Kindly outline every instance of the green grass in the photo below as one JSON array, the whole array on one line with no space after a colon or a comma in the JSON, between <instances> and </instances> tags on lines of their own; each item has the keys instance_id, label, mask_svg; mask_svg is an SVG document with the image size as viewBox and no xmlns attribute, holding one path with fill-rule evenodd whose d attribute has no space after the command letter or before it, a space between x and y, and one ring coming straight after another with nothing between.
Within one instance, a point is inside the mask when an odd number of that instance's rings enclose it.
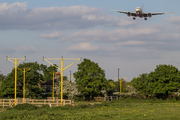
<instances>
[{"instance_id":1,"label":"green grass","mask_svg":"<svg viewBox=\"0 0 180 120\"><path fill-rule=\"evenodd\" d=\"M10 120L10 119L17 120L32 120L30 119L37 120L85 120L91 119L98 120L120 120L118 119L125 120L156 120L176 120L180 119L179 113L180 109L180 102L176 101L150 100L131 100L123 99L125 100L120 100L109 102L102 102L102 104L96 104L92 105L88 104L93 102L86 103L84 102L75 102L75 106L53 107L50 108L47 106L36 108L30 107L33 108L28 110L28 109L24 110L21 108L26 108L27 106L24 107L22 106L10 109L5 110L7 111L0 112L0 120L5 120L3 119Z\"/></svg>"},{"instance_id":2,"label":"green grass","mask_svg":"<svg viewBox=\"0 0 180 120\"><path fill-rule=\"evenodd\" d=\"M0 106L0 112L6 111L7 107L5 108L4 108Z\"/></svg>"}]
</instances>

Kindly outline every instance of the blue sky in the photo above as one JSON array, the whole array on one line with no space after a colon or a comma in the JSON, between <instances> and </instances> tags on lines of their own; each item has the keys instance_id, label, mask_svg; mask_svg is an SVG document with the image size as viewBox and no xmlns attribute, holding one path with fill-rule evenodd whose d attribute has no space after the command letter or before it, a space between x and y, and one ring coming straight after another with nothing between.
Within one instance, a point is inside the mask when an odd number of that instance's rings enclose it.
<instances>
[{"instance_id":1,"label":"blue sky","mask_svg":"<svg viewBox=\"0 0 180 120\"><path fill-rule=\"evenodd\" d=\"M179 45L180 35L180 10L179 6L180 2L179 0L173 0L173 2L169 0L153 0L149 1L145 0L98 0L84 1L86 0L70 0L66 1L62 0L29 0L25 1L21 0L1 0L0 5L0 62L0 71L5 75L9 73L14 65L13 63L5 60L6 56L20 58L26 55L28 59L24 62L36 62L45 64L49 66L49 64L42 60L42 57L49 58L55 58L63 56L66 58L78 58L80 57L90 59L99 64L105 71L107 79L112 79L118 75L118 68L120 68L120 77L128 77L128 81L132 80L133 77L136 77L143 73L148 73L155 69L156 65L163 64L170 64L175 66L180 69L179 55L180 49ZM120 14L116 12L107 10L110 9L121 10L134 12L136 7L141 7L144 3L144 12L176 12L173 14L167 14L158 16L154 16L146 21L144 19L138 18L134 21L132 17L128 17L124 14ZM64 71L64 75L69 75L69 71L75 72L77 69L77 64L75 64ZM64 66L67 66L74 61L64 61ZM60 61L50 61L59 65L60 65Z\"/></svg>"}]
</instances>

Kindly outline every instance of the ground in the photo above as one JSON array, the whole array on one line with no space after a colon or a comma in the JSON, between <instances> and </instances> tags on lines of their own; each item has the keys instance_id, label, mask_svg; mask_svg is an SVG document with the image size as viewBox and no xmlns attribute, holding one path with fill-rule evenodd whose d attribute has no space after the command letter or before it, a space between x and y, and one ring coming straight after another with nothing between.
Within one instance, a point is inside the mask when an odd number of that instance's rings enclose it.
<instances>
[{"instance_id":1,"label":"ground","mask_svg":"<svg viewBox=\"0 0 180 120\"><path fill-rule=\"evenodd\" d=\"M157 101L151 100L119 100L115 101L109 102L104 102L100 104L95 104L91 101L90 103L95 105L89 105L89 103L83 102L75 102L75 106L74 107L68 106L60 107L42 108L44 109L39 108L36 110L29 110L31 111L23 110L19 111L15 109L5 111L1 112L0 113L0 120L2 119L6 119L6 120L10 119L19 120L17 119L26 120L30 119L39 120L44 120L48 119L59 120L59 119L64 120L75 119L82 120L86 119L103 120L119 119L124 120L136 120L134 119L143 120L145 119L148 120L156 119L161 120L176 120L180 119L179 113L180 109L180 102L178 101L171 101L155 100ZM4 109L0 108L1 111Z\"/></svg>"}]
</instances>

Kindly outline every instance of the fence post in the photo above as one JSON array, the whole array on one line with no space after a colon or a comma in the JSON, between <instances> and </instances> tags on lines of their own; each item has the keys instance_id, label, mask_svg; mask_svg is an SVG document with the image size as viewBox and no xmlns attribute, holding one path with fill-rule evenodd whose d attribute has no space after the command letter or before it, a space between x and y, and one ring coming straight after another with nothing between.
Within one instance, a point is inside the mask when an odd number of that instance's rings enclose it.
<instances>
[{"instance_id":1,"label":"fence post","mask_svg":"<svg viewBox=\"0 0 180 120\"><path fill-rule=\"evenodd\" d=\"M11 99L7 99L9 100L9 108L11 104Z\"/></svg>"},{"instance_id":2,"label":"fence post","mask_svg":"<svg viewBox=\"0 0 180 120\"><path fill-rule=\"evenodd\" d=\"M71 100L71 105L74 106L74 100Z\"/></svg>"},{"instance_id":3,"label":"fence post","mask_svg":"<svg viewBox=\"0 0 180 120\"><path fill-rule=\"evenodd\" d=\"M0 98L0 106L2 104L2 100Z\"/></svg>"},{"instance_id":4,"label":"fence post","mask_svg":"<svg viewBox=\"0 0 180 120\"><path fill-rule=\"evenodd\" d=\"M38 103L36 98L36 106L37 104L38 106L37 102Z\"/></svg>"},{"instance_id":5,"label":"fence post","mask_svg":"<svg viewBox=\"0 0 180 120\"><path fill-rule=\"evenodd\" d=\"M44 104L45 106L46 99L44 100Z\"/></svg>"},{"instance_id":6,"label":"fence post","mask_svg":"<svg viewBox=\"0 0 180 120\"><path fill-rule=\"evenodd\" d=\"M57 101L57 105L55 106L58 106L58 99L56 99Z\"/></svg>"},{"instance_id":7,"label":"fence post","mask_svg":"<svg viewBox=\"0 0 180 120\"><path fill-rule=\"evenodd\" d=\"M3 100L3 109L4 107L4 98Z\"/></svg>"}]
</instances>

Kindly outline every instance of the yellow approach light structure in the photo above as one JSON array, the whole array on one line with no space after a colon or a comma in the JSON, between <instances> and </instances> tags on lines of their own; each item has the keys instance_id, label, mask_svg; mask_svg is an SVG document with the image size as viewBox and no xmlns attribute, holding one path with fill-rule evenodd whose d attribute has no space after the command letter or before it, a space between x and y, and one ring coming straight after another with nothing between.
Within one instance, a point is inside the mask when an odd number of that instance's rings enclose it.
<instances>
[{"instance_id":1,"label":"yellow approach light structure","mask_svg":"<svg viewBox=\"0 0 180 120\"><path fill-rule=\"evenodd\" d=\"M122 86L122 82L128 79L128 77L120 77L120 94L121 92L122 88L121 90ZM118 81L118 77L114 77L114 79ZM122 81L122 79L123 79L123 80Z\"/></svg>"},{"instance_id":2,"label":"yellow approach light structure","mask_svg":"<svg viewBox=\"0 0 180 120\"><path fill-rule=\"evenodd\" d=\"M20 70L24 73L23 82L23 103L25 103L25 72L29 71L31 69L29 68L17 68Z\"/></svg>"},{"instance_id":3,"label":"yellow approach light structure","mask_svg":"<svg viewBox=\"0 0 180 120\"><path fill-rule=\"evenodd\" d=\"M75 63L82 59L81 57L79 58L63 58L63 56L60 58L47 58L45 59L43 55L43 62L44 60L55 67L61 71L61 106L63 106L62 102L63 98L63 71ZM63 60L77 60L66 67L64 69L63 67ZM51 60L61 60L61 68L57 67L57 66L50 62L48 61Z\"/></svg>"},{"instance_id":4,"label":"yellow approach light structure","mask_svg":"<svg viewBox=\"0 0 180 120\"><path fill-rule=\"evenodd\" d=\"M54 101L54 72L48 72L53 75L53 83L52 87L53 85L52 90L53 88L52 93L52 97Z\"/></svg>"},{"instance_id":5,"label":"yellow approach light structure","mask_svg":"<svg viewBox=\"0 0 180 120\"><path fill-rule=\"evenodd\" d=\"M68 75L66 76L70 78L70 82L72 83L72 78L75 78L73 77L75 76L71 75L71 71L70 70L70 75Z\"/></svg>"},{"instance_id":6,"label":"yellow approach light structure","mask_svg":"<svg viewBox=\"0 0 180 120\"><path fill-rule=\"evenodd\" d=\"M16 94L17 80L17 64L25 60L26 60L26 56L23 58L8 58L8 56L6 56L6 60L8 60L13 63L15 64L15 92L14 96L15 102L15 107L16 105ZM14 60L14 61L13 62L13 60ZM19 61L18 62L18 60L19 60Z\"/></svg>"}]
</instances>

